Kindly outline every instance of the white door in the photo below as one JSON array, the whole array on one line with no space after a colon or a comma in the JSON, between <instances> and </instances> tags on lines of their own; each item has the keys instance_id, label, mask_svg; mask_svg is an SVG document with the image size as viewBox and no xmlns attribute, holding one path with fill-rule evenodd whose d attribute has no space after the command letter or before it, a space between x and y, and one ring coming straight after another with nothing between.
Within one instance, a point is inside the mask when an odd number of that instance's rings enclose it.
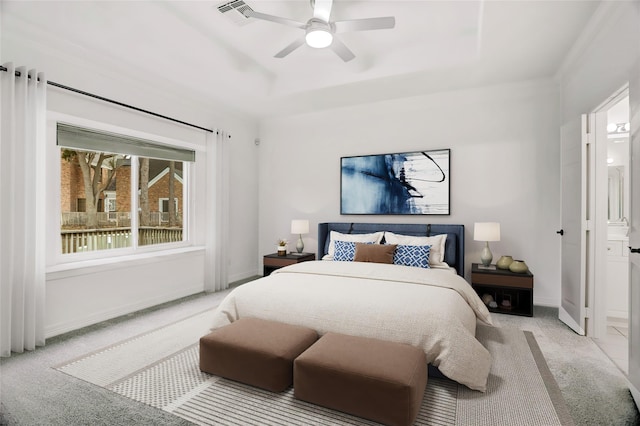
<instances>
[{"instance_id":1,"label":"white door","mask_svg":"<svg viewBox=\"0 0 640 426\"><path fill-rule=\"evenodd\" d=\"M629 89L630 103L630 120L631 124L630 145L630 224L629 241L630 249L629 258L630 282L629 327L629 369L628 378L632 394L638 407L640 407L640 252L636 251L640 248L640 62L635 70Z\"/></svg>"},{"instance_id":2,"label":"white door","mask_svg":"<svg viewBox=\"0 0 640 426\"><path fill-rule=\"evenodd\" d=\"M578 334L585 335L586 297L587 188L588 157L590 144L588 130L588 124L589 116L583 114L581 117L561 127L561 219L562 223L560 233L562 238L561 247L561 305L559 311L559 318Z\"/></svg>"}]
</instances>

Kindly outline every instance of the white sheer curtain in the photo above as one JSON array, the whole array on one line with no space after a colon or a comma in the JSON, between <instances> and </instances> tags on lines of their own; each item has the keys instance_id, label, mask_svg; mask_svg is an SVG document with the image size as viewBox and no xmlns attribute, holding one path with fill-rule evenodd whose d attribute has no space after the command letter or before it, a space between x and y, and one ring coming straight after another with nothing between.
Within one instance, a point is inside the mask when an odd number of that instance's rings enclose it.
<instances>
[{"instance_id":1,"label":"white sheer curtain","mask_svg":"<svg viewBox=\"0 0 640 426\"><path fill-rule=\"evenodd\" d=\"M207 237L205 265L205 291L212 292L228 288L228 252L229 230L229 137L227 133L217 129L216 133L207 134Z\"/></svg>"},{"instance_id":2,"label":"white sheer curtain","mask_svg":"<svg viewBox=\"0 0 640 426\"><path fill-rule=\"evenodd\" d=\"M8 70L0 73L0 318L0 356L7 357L13 352L21 352L34 349L45 344L44 330L45 264L45 243L44 239L45 199L44 183L45 178L46 80L44 74L24 67L15 68L11 62L3 65Z\"/></svg>"}]
</instances>

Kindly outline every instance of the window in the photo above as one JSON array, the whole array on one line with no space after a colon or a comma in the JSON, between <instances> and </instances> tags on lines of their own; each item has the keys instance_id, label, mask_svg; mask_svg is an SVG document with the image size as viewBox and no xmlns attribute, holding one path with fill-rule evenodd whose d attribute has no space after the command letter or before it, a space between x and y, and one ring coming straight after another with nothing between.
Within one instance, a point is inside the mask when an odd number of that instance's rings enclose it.
<instances>
[{"instance_id":1,"label":"window","mask_svg":"<svg viewBox=\"0 0 640 426\"><path fill-rule=\"evenodd\" d=\"M105 190L104 193L105 199L105 212L115 212L116 210L116 192L114 191L109 191Z\"/></svg>"},{"instance_id":2,"label":"window","mask_svg":"<svg viewBox=\"0 0 640 426\"><path fill-rule=\"evenodd\" d=\"M139 193L140 218L139 235L140 245L146 245L167 242L181 241L182 236L183 200L183 172L182 162L141 158ZM174 198L174 202L170 211L168 197ZM143 170L148 170L148 175L144 175Z\"/></svg>"},{"instance_id":3,"label":"window","mask_svg":"<svg viewBox=\"0 0 640 426\"><path fill-rule=\"evenodd\" d=\"M57 123L57 142L60 148L61 174L61 237L63 254L127 248L135 250L139 247L181 242L186 240L185 208L188 204L186 186L188 165L195 160L195 152L163 145L136 138L91 130L65 124ZM167 203L172 198L174 203Z\"/></svg>"},{"instance_id":4,"label":"window","mask_svg":"<svg viewBox=\"0 0 640 426\"><path fill-rule=\"evenodd\" d=\"M179 204L178 198L174 198L174 208L173 212L169 212L169 198L159 198L159 211L162 215L161 220L166 222L170 221L171 217L179 218L178 212L179 214Z\"/></svg>"}]
</instances>

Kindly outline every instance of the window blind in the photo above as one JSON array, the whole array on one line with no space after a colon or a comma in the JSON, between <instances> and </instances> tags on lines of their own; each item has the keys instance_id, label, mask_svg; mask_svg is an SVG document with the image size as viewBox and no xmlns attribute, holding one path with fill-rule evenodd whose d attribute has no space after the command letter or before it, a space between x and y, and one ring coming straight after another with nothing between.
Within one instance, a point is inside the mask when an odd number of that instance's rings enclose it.
<instances>
[{"instance_id":1,"label":"window blind","mask_svg":"<svg viewBox=\"0 0 640 426\"><path fill-rule=\"evenodd\" d=\"M89 129L62 123L57 123L57 146L79 150L89 151L106 152L116 154L123 154L174 161L180 161L195 162L195 151L162 144L144 139L107 132Z\"/></svg>"}]
</instances>

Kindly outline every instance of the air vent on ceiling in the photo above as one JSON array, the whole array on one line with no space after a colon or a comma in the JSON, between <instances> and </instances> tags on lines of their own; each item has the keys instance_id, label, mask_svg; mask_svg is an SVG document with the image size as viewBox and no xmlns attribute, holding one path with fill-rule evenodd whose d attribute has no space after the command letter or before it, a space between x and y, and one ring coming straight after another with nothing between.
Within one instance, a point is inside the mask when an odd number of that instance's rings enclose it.
<instances>
[{"instance_id":1,"label":"air vent on ceiling","mask_svg":"<svg viewBox=\"0 0 640 426\"><path fill-rule=\"evenodd\" d=\"M234 0L232 1L223 3L217 6L217 9L224 15L230 19L239 26L243 26L253 21L244 14L248 11L253 11L251 7L246 4L243 0Z\"/></svg>"}]
</instances>

